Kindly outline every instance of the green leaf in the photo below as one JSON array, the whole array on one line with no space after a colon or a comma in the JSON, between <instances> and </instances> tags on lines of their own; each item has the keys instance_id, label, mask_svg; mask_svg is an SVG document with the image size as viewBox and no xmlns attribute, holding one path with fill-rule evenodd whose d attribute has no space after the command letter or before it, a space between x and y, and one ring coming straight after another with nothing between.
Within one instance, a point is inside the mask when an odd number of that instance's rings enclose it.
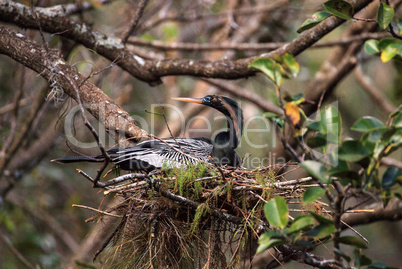
<instances>
[{"instance_id":1,"label":"green leaf","mask_svg":"<svg viewBox=\"0 0 402 269\"><path fill-rule=\"evenodd\" d=\"M354 140L350 140L348 141L344 141L340 147L338 153L339 159L344 160L350 162L357 162L370 155L371 154L370 150L366 147L359 141Z\"/></svg>"},{"instance_id":2,"label":"green leaf","mask_svg":"<svg viewBox=\"0 0 402 269\"><path fill-rule=\"evenodd\" d=\"M379 43L379 48L381 52L381 61L386 62L390 60L397 55L398 55L402 56L402 41L394 38L383 38Z\"/></svg>"},{"instance_id":3,"label":"green leaf","mask_svg":"<svg viewBox=\"0 0 402 269\"><path fill-rule=\"evenodd\" d=\"M378 46L379 50L381 51L385 50L386 47L398 41L394 38L384 38L380 40Z\"/></svg>"},{"instance_id":4,"label":"green leaf","mask_svg":"<svg viewBox=\"0 0 402 269\"><path fill-rule=\"evenodd\" d=\"M280 245L284 243L284 237L274 232L267 232L263 234L262 234L258 241L259 245L257 249L257 254L262 252L272 247Z\"/></svg>"},{"instance_id":5,"label":"green leaf","mask_svg":"<svg viewBox=\"0 0 402 269\"><path fill-rule=\"evenodd\" d=\"M354 264L356 267L367 266L373 263L372 262L367 256L363 255L362 250L360 249L355 249L354 253L355 259Z\"/></svg>"},{"instance_id":6,"label":"green leaf","mask_svg":"<svg viewBox=\"0 0 402 269\"><path fill-rule=\"evenodd\" d=\"M303 230L309 227L314 225L314 218L310 215L304 215L302 216L298 216L291 225L288 231L289 234L292 233Z\"/></svg>"},{"instance_id":7,"label":"green leaf","mask_svg":"<svg viewBox=\"0 0 402 269\"><path fill-rule=\"evenodd\" d=\"M279 86L283 83L283 79L280 71L280 67L273 59L269 58L261 58L254 60L249 66L249 67L254 68L261 71L262 72L274 83Z\"/></svg>"},{"instance_id":8,"label":"green leaf","mask_svg":"<svg viewBox=\"0 0 402 269\"><path fill-rule=\"evenodd\" d=\"M352 125L351 130L362 132L365 132L373 130L379 128L377 127L382 127L384 126L383 122L378 119L374 117L368 116L367 116L358 120Z\"/></svg>"},{"instance_id":9,"label":"green leaf","mask_svg":"<svg viewBox=\"0 0 402 269\"><path fill-rule=\"evenodd\" d=\"M302 199L303 203L307 203L315 201L319 198L322 197L325 193L325 189L324 189L320 187L310 187L304 192L303 197Z\"/></svg>"},{"instance_id":10,"label":"green leaf","mask_svg":"<svg viewBox=\"0 0 402 269\"><path fill-rule=\"evenodd\" d=\"M329 225L333 224L333 221L330 219L324 217L316 213L312 212L309 213L315 218L313 219L315 219L321 224L325 225Z\"/></svg>"},{"instance_id":11,"label":"green leaf","mask_svg":"<svg viewBox=\"0 0 402 269\"><path fill-rule=\"evenodd\" d=\"M326 10L335 16L343 19L348 20L352 19L354 14L354 10L353 6L349 3L345 1L339 0L332 0L325 2L323 5L325 9Z\"/></svg>"},{"instance_id":12,"label":"green leaf","mask_svg":"<svg viewBox=\"0 0 402 269\"><path fill-rule=\"evenodd\" d=\"M305 235L313 237L320 238L318 239L324 238L331 235L332 233L336 232L336 229L334 225L332 224L321 224L315 227L311 230L306 233L305 234Z\"/></svg>"},{"instance_id":13,"label":"green leaf","mask_svg":"<svg viewBox=\"0 0 402 269\"><path fill-rule=\"evenodd\" d=\"M337 165L328 170L328 174L331 176L335 176L343 174L348 172L350 168L349 167L346 161L340 160L339 159Z\"/></svg>"},{"instance_id":14,"label":"green leaf","mask_svg":"<svg viewBox=\"0 0 402 269\"><path fill-rule=\"evenodd\" d=\"M272 239L267 243L269 244L260 244L257 249L256 254L258 254L272 247L278 246L284 244L285 242L284 240L278 239Z\"/></svg>"},{"instance_id":15,"label":"green leaf","mask_svg":"<svg viewBox=\"0 0 402 269\"><path fill-rule=\"evenodd\" d=\"M393 120L392 125L396 127L402 127L402 111L398 111L393 117Z\"/></svg>"},{"instance_id":16,"label":"green leaf","mask_svg":"<svg viewBox=\"0 0 402 269\"><path fill-rule=\"evenodd\" d=\"M370 142L372 143L376 143L382 140L385 140L391 136L396 132L396 128L392 126L380 126L382 127L377 127L374 129L369 130L362 136L361 140L366 147L370 148Z\"/></svg>"},{"instance_id":17,"label":"green leaf","mask_svg":"<svg viewBox=\"0 0 402 269\"><path fill-rule=\"evenodd\" d=\"M307 161L305 161L299 164L299 166L306 170L306 171L314 177L324 182L325 183L330 183L330 178L327 174L327 170L324 165L318 162L309 160Z\"/></svg>"},{"instance_id":18,"label":"green leaf","mask_svg":"<svg viewBox=\"0 0 402 269\"><path fill-rule=\"evenodd\" d=\"M371 39L366 41L364 47L367 53L372 55L376 55L380 53L379 46L378 48L379 42L380 41L373 39Z\"/></svg>"},{"instance_id":19,"label":"green leaf","mask_svg":"<svg viewBox=\"0 0 402 269\"><path fill-rule=\"evenodd\" d=\"M319 121L315 121L308 119L308 123L307 128L310 130L317 131L321 131L322 129L321 122Z\"/></svg>"},{"instance_id":20,"label":"green leaf","mask_svg":"<svg viewBox=\"0 0 402 269\"><path fill-rule=\"evenodd\" d=\"M307 19L302 25L301 27L297 29L297 33L302 33L302 32L312 28L318 24L322 21L331 16L331 14L325 11L321 11L314 14L313 14L311 19Z\"/></svg>"},{"instance_id":21,"label":"green leaf","mask_svg":"<svg viewBox=\"0 0 402 269\"><path fill-rule=\"evenodd\" d=\"M276 118L274 117L282 116L275 113L269 112L264 112L262 116L269 119L272 118Z\"/></svg>"},{"instance_id":22,"label":"green leaf","mask_svg":"<svg viewBox=\"0 0 402 269\"><path fill-rule=\"evenodd\" d=\"M287 53L283 55L283 60L282 67L283 67L285 71L286 77L291 78L295 78L299 72L300 70L299 64L297 62L294 58L293 55Z\"/></svg>"},{"instance_id":23,"label":"green leaf","mask_svg":"<svg viewBox=\"0 0 402 269\"><path fill-rule=\"evenodd\" d=\"M294 101L296 105L297 104L298 105L305 100L304 95L303 93L298 93L300 94L296 94L292 96L291 97L291 101Z\"/></svg>"},{"instance_id":24,"label":"green leaf","mask_svg":"<svg viewBox=\"0 0 402 269\"><path fill-rule=\"evenodd\" d=\"M389 166L383 175L382 182L382 188L387 189L391 188L393 186L397 183L397 178L401 176L402 176L402 169L400 169L394 166Z\"/></svg>"},{"instance_id":25,"label":"green leaf","mask_svg":"<svg viewBox=\"0 0 402 269\"><path fill-rule=\"evenodd\" d=\"M393 58L398 54L397 49L398 48L392 47L394 46L389 45L381 52L381 56L380 56L383 63L385 63L389 61Z\"/></svg>"},{"instance_id":26,"label":"green leaf","mask_svg":"<svg viewBox=\"0 0 402 269\"><path fill-rule=\"evenodd\" d=\"M394 16L394 9L390 6L384 3L380 3L380 6L377 13L377 21L381 28L386 29L391 22Z\"/></svg>"},{"instance_id":27,"label":"green leaf","mask_svg":"<svg viewBox=\"0 0 402 269\"><path fill-rule=\"evenodd\" d=\"M307 143L307 144L310 148L314 148L326 146L327 145L327 141L325 136L323 134L319 133L318 134L312 137L308 138Z\"/></svg>"},{"instance_id":28,"label":"green leaf","mask_svg":"<svg viewBox=\"0 0 402 269\"><path fill-rule=\"evenodd\" d=\"M342 119L338 109L335 107L331 105L322 110L320 114L320 121L323 131L327 136L326 138L329 143L331 143L338 144L340 140L340 136L342 127Z\"/></svg>"},{"instance_id":29,"label":"green leaf","mask_svg":"<svg viewBox=\"0 0 402 269\"><path fill-rule=\"evenodd\" d=\"M264 207L264 211L266 218L269 222L272 225L277 228L285 228L288 223L288 207L284 198L280 196L275 196L275 198L270 200L266 203Z\"/></svg>"},{"instance_id":30,"label":"green leaf","mask_svg":"<svg viewBox=\"0 0 402 269\"><path fill-rule=\"evenodd\" d=\"M366 249L367 247L367 245L365 241L364 241L360 238L352 236L344 236L339 238L338 242L349 245L356 246L356 247Z\"/></svg>"}]
</instances>

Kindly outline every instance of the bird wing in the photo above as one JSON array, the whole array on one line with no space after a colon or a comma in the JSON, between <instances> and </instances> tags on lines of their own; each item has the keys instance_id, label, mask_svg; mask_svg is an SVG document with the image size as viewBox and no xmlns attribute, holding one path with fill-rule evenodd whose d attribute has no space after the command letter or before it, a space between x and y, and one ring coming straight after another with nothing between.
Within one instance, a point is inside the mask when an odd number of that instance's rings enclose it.
<instances>
[{"instance_id":1,"label":"bird wing","mask_svg":"<svg viewBox=\"0 0 402 269\"><path fill-rule=\"evenodd\" d=\"M145 162L157 168L160 168L165 165L172 167L179 167L190 162L194 164L200 161L208 161L213 147L210 140L202 138L168 138L170 139L144 141L131 148L123 149L119 150L115 153L118 155L111 160L117 165L133 161L138 161Z\"/></svg>"}]
</instances>

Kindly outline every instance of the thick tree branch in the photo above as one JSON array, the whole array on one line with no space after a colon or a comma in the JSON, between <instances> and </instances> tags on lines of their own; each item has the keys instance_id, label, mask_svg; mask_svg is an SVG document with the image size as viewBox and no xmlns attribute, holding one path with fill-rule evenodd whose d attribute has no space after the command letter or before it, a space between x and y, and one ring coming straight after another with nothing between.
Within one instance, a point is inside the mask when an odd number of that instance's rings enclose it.
<instances>
[{"instance_id":1,"label":"thick tree branch","mask_svg":"<svg viewBox=\"0 0 402 269\"><path fill-rule=\"evenodd\" d=\"M119 133L125 136L120 138L130 138L132 142L137 142L149 135L143 130L137 127L134 121L129 114L120 107L101 90L87 80L73 68L64 61L56 52L52 51L48 54L43 48L20 33L4 26L0 26L0 53L7 55L22 64L30 68L35 71L48 81L53 81L54 86L64 90L65 93L76 100L78 100L74 89L69 81L75 81L80 90L80 96L83 104L85 104L87 110L99 121L105 126L106 130L112 133L115 131L115 138L119 137Z\"/></svg>"},{"instance_id":2,"label":"thick tree branch","mask_svg":"<svg viewBox=\"0 0 402 269\"><path fill-rule=\"evenodd\" d=\"M153 85L161 83L160 77L175 75L186 75L199 76L211 78L235 79L248 77L253 75L257 72L247 66L258 57L271 57L275 54L281 54L288 53L296 56L311 46L327 34L346 21L335 17L330 17L315 27L303 33L293 40L276 50L259 56L246 58L235 61L225 60L216 61L196 60L179 59L151 60L144 59L134 54L130 51L124 48L121 39L109 37L101 33L91 30L89 26L83 23L77 22L66 16L60 16L60 13L44 9L35 9L40 24L44 31L51 33L59 33L80 43L112 61L119 57L122 57L118 65L131 74L141 80L146 81ZM21 27L37 29L38 28L30 8L20 4L6 1L0 4L0 17L2 21L13 23ZM356 12L367 6L373 0L360 0L353 4Z\"/></svg>"}]
</instances>

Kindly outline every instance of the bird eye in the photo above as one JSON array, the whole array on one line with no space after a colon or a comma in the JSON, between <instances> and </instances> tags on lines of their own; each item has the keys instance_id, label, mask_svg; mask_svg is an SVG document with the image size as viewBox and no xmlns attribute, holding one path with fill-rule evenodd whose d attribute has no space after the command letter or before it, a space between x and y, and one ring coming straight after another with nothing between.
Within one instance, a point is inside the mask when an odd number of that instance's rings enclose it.
<instances>
[{"instance_id":1,"label":"bird eye","mask_svg":"<svg viewBox=\"0 0 402 269\"><path fill-rule=\"evenodd\" d=\"M211 101L211 97L208 96L204 98L205 103L206 102L210 102Z\"/></svg>"}]
</instances>

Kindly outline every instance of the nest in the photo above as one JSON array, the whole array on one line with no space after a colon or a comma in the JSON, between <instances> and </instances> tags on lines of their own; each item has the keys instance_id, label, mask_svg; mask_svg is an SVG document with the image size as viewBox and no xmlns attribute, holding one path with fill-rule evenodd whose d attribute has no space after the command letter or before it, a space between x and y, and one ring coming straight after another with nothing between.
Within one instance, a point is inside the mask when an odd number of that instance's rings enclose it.
<instances>
[{"instance_id":1,"label":"nest","mask_svg":"<svg viewBox=\"0 0 402 269\"><path fill-rule=\"evenodd\" d=\"M113 268L224 268L233 267L246 260L247 256L255 253L256 243L259 234L267 230L269 226L264 216L263 208L266 201L276 195L284 196L290 204L299 204L305 188L313 185L301 185L313 180L308 178L285 180L284 175L290 169L296 169L297 165L290 163L250 170L240 168L232 169L220 168L201 165L190 166L185 169L173 169L146 174L127 174L113 179L105 183L104 194L121 197L122 203L101 213L91 219L101 218L105 215L121 217L120 223L104 244L95 255L104 252L107 265Z\"/></svg>"}]
</instances>

